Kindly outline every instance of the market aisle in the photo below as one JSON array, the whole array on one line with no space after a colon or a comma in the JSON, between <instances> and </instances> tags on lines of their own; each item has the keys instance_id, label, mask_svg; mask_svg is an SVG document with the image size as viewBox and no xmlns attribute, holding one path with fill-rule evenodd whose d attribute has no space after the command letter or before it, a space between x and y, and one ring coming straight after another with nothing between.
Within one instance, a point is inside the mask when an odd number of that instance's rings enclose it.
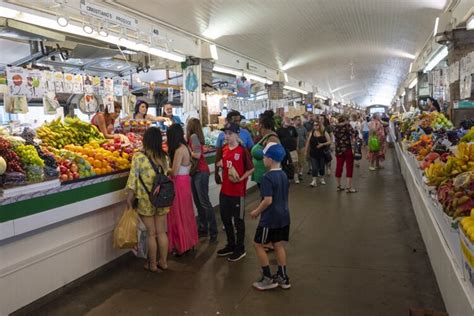
<instances>
[{"instance_id":1,"label":"market aisle","mask_svg":"<svg viewBox=\"0 0 474 316\"><path fill-rule=\"evenodd\" d=\"M71 290L46 306L33 313L37 315L185 315L351 315L407 315L410 307L445 310L415 218L396 158L390 156L383 171L368 174L366 163L356 172L356 183L359 193L351 195L335 192L334 178L330 180L327 186L313 189L307 186L308 180L298 186L292 185L290 195L290 204L292 215L291 241L288 247L289 261L289 273L293 287L290 291L277 290L260 294L251 288L251 283L258 277L257 262L251 243L256 222L247 219L247 256L242 262L230 263L215 256L216 245L201 243L195 253L186 257L174 259L170 262L170 271L162 274L152 274L143 270L142 263L133 258L126 260L117 267ZM254 207L258 196L254 193L248 197L247 209ZM224 242L224 235L220 234L220 247Z\"/></svg>"}]
</instances>

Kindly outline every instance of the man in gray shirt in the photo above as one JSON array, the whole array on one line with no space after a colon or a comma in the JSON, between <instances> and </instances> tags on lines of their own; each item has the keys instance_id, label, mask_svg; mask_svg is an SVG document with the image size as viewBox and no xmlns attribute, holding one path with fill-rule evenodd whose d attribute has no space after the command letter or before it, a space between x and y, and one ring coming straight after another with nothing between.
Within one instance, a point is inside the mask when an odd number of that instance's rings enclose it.
<instances>
[{"instance_id":1,"label":"man in gray shirt","mask_svg":"<svg viewBox=\"0 0 474 316\"><path fill-rule=\"evenodd\" d=\"M307 130L305 126L303 126L302 121L300 116L293 117L294 125L298 135L297 144L298 162L295 167L295 171L297 176L295 176L295 183L299 183L300 180L302 180L303 170L307 159L305 149L306 142L307 136Z\"/></svg>"}]
</instances>

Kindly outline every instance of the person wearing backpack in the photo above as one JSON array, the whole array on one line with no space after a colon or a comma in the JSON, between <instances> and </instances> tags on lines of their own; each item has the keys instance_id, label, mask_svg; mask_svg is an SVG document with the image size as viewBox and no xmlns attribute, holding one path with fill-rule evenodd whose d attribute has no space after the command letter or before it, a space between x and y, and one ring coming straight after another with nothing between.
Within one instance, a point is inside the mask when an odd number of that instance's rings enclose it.
<instances>
[{"instance_id":1,"label":"person wearing backpack","mask_svg":"<svg viewBox=\"0 0 474 316\"><path fill-rule=\"evenodd\" d=\"M222 185L219 199L221 219L224 225L227 237L227 244L224 248L217 251L218 257L227 257L227 261L237 261L245 257L246 253L244 244L245 232L245 224L244 220L246 187L248 178L254 171L254 167L248 150L239 143L239 133L240 129L238 125L234 123L227 123L224 128L226 145L222 149L222 159L215 164L222 169Z\"/></svg>"},{"instance_id":2,"label":"person wearing backpack","mask_svg":"<svg viewBox=\"0 0 474 316\"><path fill-rule=\"evenodd\" d=\"M127 183L127 204L129 208L133 208L137 211L146 227L148 234L147 238L148 248L148 260L144 268L155 273L158 269L167 270L168 239L166 228L167 215L170 211L170 207L155 207L150 200L149 193L153 188L157 176L156 169L166 174L168 170L168 165L166 153L162 149L162 138L160 129L153 127L149 127L144 135L143 142L143 151L136 153L133 157L130 173ZM159 248L159 259L157 262L157 256Z\"/></svg>"},{"instance_id":3,"label":"person wearing backpack","mask_svg":"<svg viewBox=\"0 0 474 316\"><path fill-rule=\"evenodd\" d=\"M386 136L384 127L380 119L380 115L376 113L373 115L373 119L369 124L369 149L367 157L370 163L369 171L374 171L382 168L380 164L385 158L385 144Z\"/></svg>"},{"instance_id":4,"label":"person wearing backpack","mask_svg":"<svg viewBox=\"0 0 474 316\"><path fill-rule=\"evenodd\" d=\"M172 204L170 213L168 215L168 226L169 248L175 255L179 256L191 250L198 242L198 233L192 198L190 170L192 165L191 158L191 154L184 137L184 131L180 124L172 124L167 131L167 139L171 164L170 175L176 189L176 195Z\"/></svg>"}]
</instances>

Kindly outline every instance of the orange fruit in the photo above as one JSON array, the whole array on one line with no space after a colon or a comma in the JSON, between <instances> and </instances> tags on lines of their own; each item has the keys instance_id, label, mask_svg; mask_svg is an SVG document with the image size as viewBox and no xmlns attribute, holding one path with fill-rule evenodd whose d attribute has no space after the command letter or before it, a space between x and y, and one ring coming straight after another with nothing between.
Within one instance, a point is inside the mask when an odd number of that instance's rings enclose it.
<instances>
[{"instance_id":1,"label":"orange fruit","mask_svg":"<svg viewBox=\"0 0 474 316\"><path fill-rule=\"evenodd\" d=\"M101 168L102 164L101 161L97 160L94 160L93 163L94 168Z\"/></svg>"}]
</instances>

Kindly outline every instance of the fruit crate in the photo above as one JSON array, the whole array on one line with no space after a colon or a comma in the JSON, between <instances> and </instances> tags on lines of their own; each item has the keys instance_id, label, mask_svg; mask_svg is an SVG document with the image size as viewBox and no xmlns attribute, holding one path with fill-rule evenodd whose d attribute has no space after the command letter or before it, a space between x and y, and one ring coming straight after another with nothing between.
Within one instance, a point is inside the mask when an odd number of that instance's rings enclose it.
<instances>
[{"instance_id":1,"label":"fruit crate","mask_svg":"<svg viewBox=\"0 0 474 316\"><path fill-rule=\"evenodd\" d=\"M128 120L124 121L121 121L119 125L114 132L122 134L133 133L138 134L143 136L143 135L148 128L151 124L151 122L147 120Z\"/></svg>"}]
</instances>

